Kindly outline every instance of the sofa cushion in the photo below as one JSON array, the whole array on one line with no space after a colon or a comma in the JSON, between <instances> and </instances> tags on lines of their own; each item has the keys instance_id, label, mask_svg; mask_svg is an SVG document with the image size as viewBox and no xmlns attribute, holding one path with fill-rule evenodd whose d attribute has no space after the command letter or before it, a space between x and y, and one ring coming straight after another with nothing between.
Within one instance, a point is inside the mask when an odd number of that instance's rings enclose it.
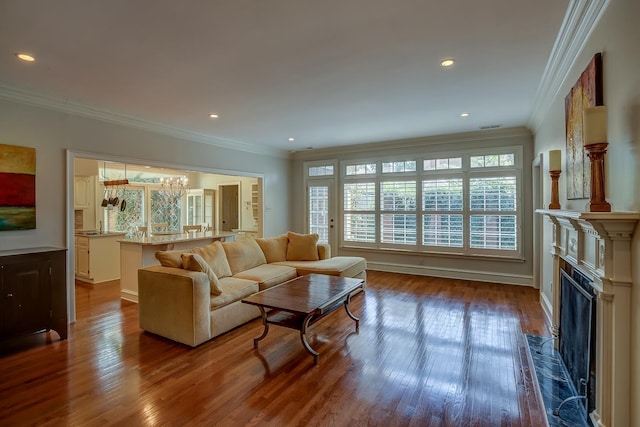
<instances>
[{"instance_id":1,"label":"sofa cushion","mask_svg":"<svg viewBox=\"0 0 640 427\"><path fill-rule=\"evenodd\" d=\"M302 275L314 273L323 274L346 277L353 277L366 269L366 259L361 257L353 257L339 256L328 259L315 261L288 261L275 263L275 265L284 265L296 268L298 275Z\"/></svg>"},{"instance_id":2,"label":"sofa cushion","mask_svg":"<svg viewBox=\"0 0 640 427\"><path fill-rule=\"evenodd\" d=\"M222 292L220 295L211 298L211 308L212 310L223 307L239 300L259 291L258 283L254 281L231 277L226 277L220 280L220 285Z\"/></svg>"},{"instance_id":3,"label":"sofa cushion","mask_svg":"<svg viewBox=\"0 0 640 427\"><path fill-rule=\"evenodd\" d=\"M191 252L189 250L172 250L168 251L159 251L155 253L155 256L162 266L168 267L179 268L184 268L182 260L182 254Z\"/></svg>"},{"instance_id":4,"label":"sofa cushion","mask_svg":"<svg viewBox=\"0 0 640 427\"><path fill-rule=\"evenodd\" d=\"M296 268L284 265L264 264L239 273L233 276L233 277L251 280L258 282L260 290L266 289L297 277Z\"/></svg>"},{"instance_id":5,"label":"sofa cushion","mask_svg":"<svg viewBox=\"0 0 640 427\"><path fill-rule=\"evenodd\" d=\"M265 256L267 263L282 261L286 261L286 257L288 242L288 238L286 234L280 236L268 238L260 238L254 239L258 244L262 250Z\"/></svg>"},{"instance_id":6,"label":"sofa cushion","mask_svg":"<svg viewBox=\"0 0 640 427\"><path fill-rule=\"evenodd\" d=\"M266 263L266 260L263 252L254 239L248 239L231 242L223 242L222 245L226 254L226 257L231 270L232 276L238 273Z\"/></svg>"},{"instance_id":7,"label":"sofa cushion","mask_svg":"<svg viewBox=\"0 0 640 427\"><path fill-rule=\"evenodd\" d=\"M201 256L211 268L218 278L219 279L230 276L232 275L230 267L226 257L226 255L221 243L218 240L209 245L201 247L194 248L190 251Z\"/></svg>"},{"instance_id":8,"label":"sofa cushion","mask_svg":"<svg viewBox=\"0 0 640 427\"><path fill-rule=\"evenodd\" d=\"M182 262L185 270L197 271L202 272L206 274L209 280L210 284L210 291L212 295L220 295L222 291L220 287L220 283L218 278L215 273L202 257L200 255L191 253L182 253Z\"/></svg>"},{"instance_id":9,"label":"sofa cushion","mask_svg":"<svg viewBox=\"0 0 640 427\"><path fill-rule=\"evenodd\" d=\"M317 244L319 238L318 234L300 234L292 232L287 232L288 242L286 258L289 261L314 261L319 259L318 255Z\"/></svg>"}]
</instances>

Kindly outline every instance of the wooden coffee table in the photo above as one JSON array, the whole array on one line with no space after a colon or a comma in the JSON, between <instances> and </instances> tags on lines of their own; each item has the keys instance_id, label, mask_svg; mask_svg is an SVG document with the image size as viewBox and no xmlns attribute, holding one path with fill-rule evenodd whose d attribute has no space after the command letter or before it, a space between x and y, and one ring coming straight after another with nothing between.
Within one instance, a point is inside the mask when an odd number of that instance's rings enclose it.
<instances>
[{"instance_id":1,"label":"wooden coffee table","mask_svg":"<svg viewBox=\"0 0 640 427\"><path fill-rule=\"evenodd\" d=\"M319 354L309 345L306 334L309 327L344 304L347 313L356 323L356 331L359 331L359 319L350 311L349 306L352 294L359 289L364 289L364 279L358 279L316 274L301 276L284 283L254 294L242 300L243 303L256 305L260 310L264 326L262 335L254 339L254 348L258 348L258 343L267 336L270 324L278 325L299 330L303 346L314 358L314 363L319 364Z\"/></svg>"}]
</instances>

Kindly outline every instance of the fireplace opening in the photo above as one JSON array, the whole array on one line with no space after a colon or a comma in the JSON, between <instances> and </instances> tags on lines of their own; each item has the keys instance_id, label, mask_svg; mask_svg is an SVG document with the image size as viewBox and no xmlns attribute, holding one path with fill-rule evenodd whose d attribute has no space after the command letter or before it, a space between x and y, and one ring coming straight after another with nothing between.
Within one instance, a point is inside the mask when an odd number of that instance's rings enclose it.
<instances>
[{"instance_id":1,"label":"fireplace opening","mask_svg":"<svg viewBox=\"0 0 640 427\"><path fill-rule=\"evenodd\" d=\"M583 407L586 415L595 409L595 376L596 360L595 355L596 345L596 295L590 279L569 264L565 263L561 270L561 296L560 319L559 351L572 382L578 395L586 396L578 400Z\"/></svg>"}]
</instances>

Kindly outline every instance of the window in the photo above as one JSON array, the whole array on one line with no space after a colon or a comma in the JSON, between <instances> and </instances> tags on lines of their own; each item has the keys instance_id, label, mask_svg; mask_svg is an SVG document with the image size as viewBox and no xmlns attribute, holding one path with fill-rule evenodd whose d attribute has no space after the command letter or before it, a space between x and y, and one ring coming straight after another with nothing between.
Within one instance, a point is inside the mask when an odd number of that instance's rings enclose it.
<instances>
[{"instance_id":1,"label":"window","mask_svg":"<svg viewBox=\"0 0 640 427\"><path fill-rule=\"evenodd\" d=\"M416 161L403 161L397 162L386 162L382 163L382 173L386 173L407 172L416 171Z\"/></svg>"},{"instance_id":2,"label":"window","mask_svg":"<svg viewBox=\"0 0 640 427\"><path fill-rule=\"evenodd\" d=\"M308 168L308 176L313 177L333 176L334 174L334 169L333 165L323 165L321 166L313 166Z\"/></svg>"},{"instance_id":3,"label":"window","mask_svg":"<svg viewBox=\"0 0 640 427\"><path fill-rule=\"evenodd\" d=\"M461 248L463 244L463 179L459 178L445 179L426 179L422 181L422 205L423 209L422 222L422 243L426 246L457 247Z\"/></svg>"},{"instance_id":4,"label":"window","mask_svg":"<svg viewBox=\"0 0 640 427\"><path fill-rule=\"evenodd\" d=\"M406 159L344 162L342 166L343 211L342 242L345 246L361 246L382 249L401 249L420 252L444 252L463 255L484 255L514 257L520 256L520 190L522 149L518 147L502 147L497 149L475 150L471 152L452 152L441 155L421 156Z\"/></svg>"},{"instance_id":5,"label":"window","mask_svg":"<svg viewBox=\"0 0 640 427\"><path fill-rule=\"evenodd\" d=\"M486 167L507 166L514 166L514 154L505 154L501 155L493 154L491 155L471 156L470 161L471 168L482 168Z\"/></svg>"},{"instance_id":6,"label":"window","mask_svg":"<svg viewBox=\"0 0 640 427\"><path fill-rule=\"evenodd\" d=\"M367 175L376 174L376 163L368 163L366 164L360 164L348 165L346 168L346 176Z\"/></svg>"},{"instance_id":7,"label":"window","mask_svg":"<svg viewBox=\"0 0 640 427\"><path fill-rule=\"evenodd\" d=\"M416 183L414 179L413 181L383 181L380 186L380 221L381 241L384 243L397 244L408 244L415 245L416 241Z\"/></svg>"},{"instance_id":8,"label":"window","mask_svg":"<svg viewBox=\"0 0 640 427\"><path fill-rule=\"evenodd\" d=\"M129 185L126 189L122 188L117 189L116 194L121 202L119 207L110 206L106 208L104 217L106 229L110 230L130 232L132 228L145 224L145 212L144 207L145 189L144 187ZM126 208L121 209L122 203L124 203Z\"/></svg>"},{"instance_id":9,"label":"window","mask_svg":"<svg viewBox=\"0 0 640 427\"><path fill-rule=\"evenodd\" d=\"M454 157L456 158L432 159L424 160L423 163L425 171L439 170L456 169L462 169L462 157Z\"/></svg>"},{"instance_id":10,"label":"window","mask_svg":"<svg viewBox=\"0 0 640 427\"><path fill-rule=\"evenodd\" d=\"M376 236L375 210L376 202L375 182L362 182L345 184L344 189L344 233L343 237L345 241L369 243L374 243Z\"/></svg>"},{"instance_id":11,"label":"window","mask_svg":"<svg viewBox=\"0 0 640 427\"><path fill-rule=\"evenodd\" d=\"M517 245L516 227L517 221L516 203L517 199L516 176L505 176L502 177L470 178L469 191L471 200L470 207L471 212L470 221L470 244L471 248L515 250Z\"/></svg>"}]
</instances>

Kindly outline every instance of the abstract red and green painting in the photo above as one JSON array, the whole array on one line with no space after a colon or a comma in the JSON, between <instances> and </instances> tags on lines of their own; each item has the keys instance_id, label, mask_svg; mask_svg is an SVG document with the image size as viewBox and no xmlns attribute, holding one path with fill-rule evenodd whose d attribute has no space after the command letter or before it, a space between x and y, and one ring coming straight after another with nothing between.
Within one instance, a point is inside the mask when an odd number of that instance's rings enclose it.
<instances>
[{"instance_id":1,"label":"abstract red and green painting","mask_svg":"<svg viewBox=\"0 0 640 427\"><path fill-rule=\"evenodd\" d=\"M36 229L36 177L35 173L36 161L35 148L0 144L0 231L8 230Z\"/></svg>"}]
</instances>

